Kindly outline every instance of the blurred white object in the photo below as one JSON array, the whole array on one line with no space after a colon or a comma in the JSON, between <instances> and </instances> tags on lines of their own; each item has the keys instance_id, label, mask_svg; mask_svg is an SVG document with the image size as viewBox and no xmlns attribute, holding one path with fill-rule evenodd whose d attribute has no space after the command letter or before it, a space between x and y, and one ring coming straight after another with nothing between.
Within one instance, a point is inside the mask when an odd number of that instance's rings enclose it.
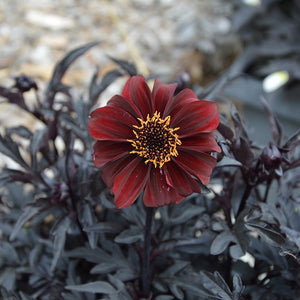
<instances>
[{"instance_id":1,"label":"blurred white object","mask_svg":"<svg viewBox=\"0 0 300 300\"><path fill-rule=\"evenodd\" d=\"M277 71L279 72L275 72L265 77L262 84L263 86L263 90L267 93L269 93L274 91L278 89L288 82L289 78L289 75L287 71Z\"/></svg>"},{"instance_id":2,"label":"blurred white object","mask_svg":"<svg viewBox=\"0 0 300 300\"><path fill-rule=\"evenodd\" d=\"M246 5L253 6L260 6L261 4L261 0L243 0L243 1Z\"/></svg>"}]
</instances>

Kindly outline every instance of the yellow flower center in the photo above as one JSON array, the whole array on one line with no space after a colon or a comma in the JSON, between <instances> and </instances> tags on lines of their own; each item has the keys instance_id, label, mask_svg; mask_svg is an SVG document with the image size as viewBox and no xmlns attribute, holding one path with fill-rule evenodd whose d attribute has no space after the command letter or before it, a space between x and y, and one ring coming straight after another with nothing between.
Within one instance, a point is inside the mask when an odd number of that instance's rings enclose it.
<instances>
[{"instance_id":1,"label":"yellow flower center","mask_svg":"<svg viewBox=\"0 0 300 300\"><path fill-rule=\"evenodd\" d=\"M178 136L175 132L178 128L169 128L170 120L170 115L163 119L160 117L160 113L156 111L152 117L148 115L145 121L139 118L140 126L133 125L134 129L133 132L136 138L132 140L128 140L135 149L129 153L138 155L141 157L145 158L145 163L152 162L156 168L158 165L160 169L166 162L171 161L171 156L178 156L177 145L181 145L181 141L179 140Z\"/></svg>"}]
</instances>

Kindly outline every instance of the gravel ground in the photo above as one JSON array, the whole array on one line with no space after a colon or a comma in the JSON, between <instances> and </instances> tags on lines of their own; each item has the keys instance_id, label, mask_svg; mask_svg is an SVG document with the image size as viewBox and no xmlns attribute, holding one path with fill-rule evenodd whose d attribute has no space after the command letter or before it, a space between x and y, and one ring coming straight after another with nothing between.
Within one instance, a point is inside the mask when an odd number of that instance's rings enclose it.
<instances>
[{"instance_id":1,"label":"gravel ground","mask_svg":"<svg viewBox=\"0 0 300 300\"><path fill-rule=\"evenodd\" d=\"M110 1L100 0L1 0L0 5L0 45L1 49L0 64L0 84L7 86L12 84L11 75L28 74L37 80L41 93L50 77L56 62L71 49L92 41L101 40L101 44L76 61L65 77L65 82L85 92L95 68L99 66L102 73L112 67L107 55L128 60L137 63L140 72L160 74L162 80L167 81L173 79L182 71L187 71L191 76L193 82L205 83L225 68L239 50L237 39L230 32L230 18L233 8L230 0L179 0L175 1L169 0L114 0ZM11 126L10 121L6 117L8 112L16 109L2 103L0 107L0 125ZM106 93L116 93L120 87L120 83L116 83Z\"/></svg>"}]
</instances>

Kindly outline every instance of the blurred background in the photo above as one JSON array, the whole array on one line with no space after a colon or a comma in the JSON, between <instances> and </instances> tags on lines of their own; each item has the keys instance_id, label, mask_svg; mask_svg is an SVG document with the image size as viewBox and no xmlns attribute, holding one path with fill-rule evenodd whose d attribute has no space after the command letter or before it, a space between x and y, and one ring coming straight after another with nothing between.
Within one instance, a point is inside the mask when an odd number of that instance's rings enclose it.
<instances>
[{"instance_id":1,"label":"blurred background","mask_svg":"<svg viewBox=\"0 0 300 300\"><path fill-rule=\"evenodd\" d=\"M67 72L63 82L74 87L74 94L87 96L88 86L95 70L99 66L99 75L103 74L115 66L107 55L135 63L140 73L158 76L163 82L170 82L182 78L187 78L187 85L194 88L198 94L205 94L206 88L214 85L220 78L223 82L211 97L225 96L234 101L246 119L256 140L265 142L266 138L272 139L260 99L262 95L270 101L272 107L284 124L284 129L288 135L299 127L299 118L300 40L299 36L300 22L300 0L150 0L146 1L140 0L62 0L1 0L0 5L0 85L8 87L13 86L13 76L24 74L31 76L37 82L39 89L38 93L43 93L50 78L55 65L68 51L92 41L103 41L78 60ZM18 111L16 107L6 103L0 98L0 126L11 126L31 122L33 127L37 126L31 118ZM103 95L103 103L112 95L119 92L125 79L121 79L112 84ZM36 97L28 92L28 99Z\"/></svg>"}]
</instances>

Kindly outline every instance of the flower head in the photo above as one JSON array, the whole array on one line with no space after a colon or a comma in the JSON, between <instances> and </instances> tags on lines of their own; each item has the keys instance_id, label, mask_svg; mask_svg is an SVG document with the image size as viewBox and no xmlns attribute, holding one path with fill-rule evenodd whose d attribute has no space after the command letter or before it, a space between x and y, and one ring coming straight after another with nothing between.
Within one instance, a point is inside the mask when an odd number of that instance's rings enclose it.
<instances>
[{"instance_id":1,"label":"flower head","mask_svg":"<svg viewBox=\"0 0 300 300\"><path fill-rule=\"evenodd\" d=\"M119 209L133 204L138 196L143 192L143 200L146 206L157 207L170 204L179 203L187 196L194 192L201 193L199 181L206 186L209 182L211 174L217 160L209 154L213 152L220 152L213 133L220 122L216 103L204 100L199 100L192 90L186 88L174 97L176 84L163 85L159 80L155 80L153 91L151 92L143 77L139 75L130 78L127 82L121 95L116 95L109 100L107 106L93 110L89 123L89 131L92 137L96 139L93 156L95 165L101 169L102 178L115 196L115 204Z\"/></svg>"}]
</instances>

